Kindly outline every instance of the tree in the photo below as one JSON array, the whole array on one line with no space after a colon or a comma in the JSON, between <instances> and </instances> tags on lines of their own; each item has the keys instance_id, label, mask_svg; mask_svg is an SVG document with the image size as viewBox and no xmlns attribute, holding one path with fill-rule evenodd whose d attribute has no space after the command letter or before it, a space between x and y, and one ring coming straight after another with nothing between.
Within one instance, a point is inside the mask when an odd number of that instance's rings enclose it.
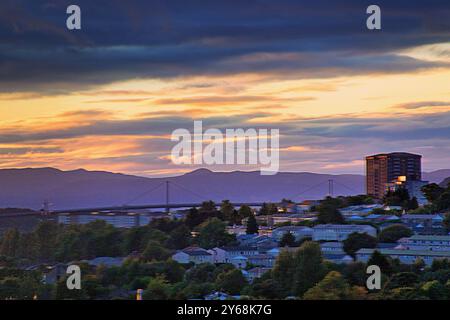
<instances>
[{"instance_id":1,"label":"tree","mask_svg":"<svg viewBox=\"0 0 450 320\"><path fill-rule=\"evenodd\" d=\"M394 191L389 190L385 195L383 199L383 203L386 205L391 206L402 206L402 208L407 209L410 198L408 190L405 188L401 187Z\"/></svg>"},{"instance_id":2,"label":"tree","mask_svg":"<svg viewBox=\"0 0 450 320\"><path fill-rule=\"evenodd\" d=\"M450 232L450 213L446 213L444 216L444 219L442 223L446 231L446 232Z\"/></svg>"},{"instance_id":3,"label":"tree","mask_svg":"<svg viewBox=\"0 0 450 320\"><path fill-rule=\"evenodd\" d=\"M325 275L325 268L323 264L322 256L320 247L318 243L307 241L296 251L294 258L295 263L294 280L294 292L297 296L301 296L309 289L318 283Z\"/></svg>"},{"instance_id":4,"label":"tree","mask_svg":"<svg viewBox=\"0 0 450 320\"><path fill-rule=\"evenodd\" d=\"M375 248L377 245L377 239L365 233L355 233L357 232L350 234L347 239L343 241L343 248L346 253L355 258L355 254L359 249L364 248Z\"/></svg>"},{"instance_id":5,"label":"tree","mask_svg":"<svg viewBox=\"0 0 450 320\"><path fill-rule=\"evenodd\" d=\"M396 224L389 226L381 231L378 237L379 242L395 243L396 242L400 239L404 237L409 237L413 234L412 230L405 226L400 224Z\"/></svg>"},{"instance_id":6,"label":"tree","mask_svg":"<svg viewBox=\"0 0 450 320\"><path fill-rule=\"evenodd\" d=\"M426 198L429 202L433 203L438 200L441 195L444 191L445 189L441 187L435 183L431 183L422 187L421 190Z\"/></svg>"},{"instance_id":7,"label":"tree","mask_svg":"<svg viewBox=\"0 0 450 320\"><path fill-rule=\"evenodd\" d=\"M53 261L57 242L58 229L58 225L54 222L48 221L43 222L39 223L33 233L35 234L37 243L38 251L38 258L47 261Z\"/></svg>"},{"instance_id":8,"label":"tree","mask_svg":"<svg viewBox=\"0 0 450 320\"><path fill-rule=\"evenodd\" d=\"M216 281L216 286L217 290L225 292L229 294L239 294L244 287L248 283L240 270L235 269L230 271L219 274Z\"/></svg>"},{"instance_id":9,"label":"tree","mask_svg":"<svg viewBox=\"0 0 450 320\"><path fill-rule=\"evenodd\" d=\"M341 224L345 221L343 217L338 208L340 207L341 201L334 198L328 197L317 207L318 213L318 222L321 224Z\"/></svg>"},{"instance_id":10,"label":"tree","mask_svg":"<svg viewBox=\"0 0 450 320\"><path fill-rule=\"evenodd\" d=\"M250 295L257 298L274 299L279 299L284 297L281 292L281 289L279 283L272 279L261 279L257 278L259 279L255 279L251 286L250 291Z\"/></svg>"},{"instance_id":11,"label":"tree","mask_svg":"<svg viewBox=\"0 0 450 320\"><path fill-rule=\"evenodd\" d=\"M360 299L364 299L366 294L366 290L361 287L351 287L340 273L335 271L330 271L325 277L325 278L312 288L307 291L304 295L303 298L307 300L339 300Z\"/></svg>"},{"instance_id":12,"label":"tree","mask_svg":"<svg viewBox=\"0 0 450 320\"><path fill-rule=\"evenodd\" d=\"M3 236L0 242L0 255L2 255L10 257L15 257L17 253L19 245L20 235L19 231L15 228L6 231Z\"/></svg>"},{"instance_id":13,"label":"tree","mask_svg":"<svg viewBox=\"0 0 450 320\"><path fill-rule=\"evenodd\" d=\"M263 204L259 212L260 215L272 215L277 213L278 211L277 207L275 204L271 203L263 203Z\"/></svg>"},{"instance_id":14,"label":"tree","mask_svg":"<svg viewBox=\"0 0 450 320\"><path fill-rule=\"evenodd\" d=\"M275 282L279 284L281 295L284 297L288 296L292 294L294 277L295 267L295 262L293 254L291 252L282 250L276 260L275 265L272 271L272 276Z\"/></svg>"},{"instance_id":15,"label":"tree","mask_svg":"<svg viewBox=\"0 0 450 320\"><path fill-rule=\"evenodd\" d=\"M249 217L254 215L251 208L250 207L246 205L242 205L239 209L238 214L241 220Z\"/></svg>"},{"instance_id":16,"label":"tree","mask_svg":"<svg viewBox=\"0 0 450 320\"><path fill-rule=\"evenodd\" d=\"M220 212L223 220L227 221L231 224L240 224L240 221L237 216L236 211L233 206L228 199L221 202Z\"/></svg>"},{"instance_id":17,"label":"tree","mask_svg":"<svg viewBox=\"0 0 450 320\"><path fill-rule=\"evenodd\" d=\"M259 228L255 217L252 213L248 218L247 223L246 233L249 234L258 234L258 230Z\"/></svg>"},{"instance_id":18,"label":"tree","mask_svg":"<svg viewBox=\"0 0 450 320\"><path fill-rule=\"evenodd\" d=\"M162 246L158 242L151 240L150 240L147 245L142 255L145 261L157 260L159 261L161 260L165 260L169 257L171 252Z\"/></svg>"},{"instance_id":19,"label":"tree","mask_svg":"<svg viewBox=\"0 0 450 320\"><path fill-rule=\"evenodd\" d=\"M448 298L448 292L446 287L438 281L437 280L433 280L433 281L426 282L421 288L421 290L425 296L426 296L432 300L447 300Z\"/></svg>"},{"instance_id":20,"label":"tree","mask_svg":"<svg viewBox=\"0 0 450 320\"><path fill-rule=\"evenodd\" d=\"M289 232L285 232L287 233L284 233L280 241L279 246L282 247L294 247L296 243L296 240L294 236Z\"/></svg>"},{"instance_id":21,"label":"tree","mask_svg":"<svg viewBox=\"0 0 450 320\"><path fill-rule=\"evenodd\" d=\"M408 203L407 211L408 210L416 210L419 206L418 202L416 197L413 197Z\"/></svg>"},{"instance_id":22,"label":"tree","mask_svg":"<svg viewBox=\"0 0 450 320\"><path fill-rule=\"evenodd\" d=\"M231 235L226 232L226 224L217 218L211 218L201 224L198 228L199 234L196 240L200 246L206 249L223 246L229 244L235 240L235 236Z\"/></svg>"},{"instance_id":23,"label":"tree","mask_svg":"<svg viewBox=\"0 0 450 320\"><path fill-rule=\"evenodd\" d=\"M153 278L149 281L149 282L147 287L143 294L143 298L146 300L165 300L169 299L169 298L171 287L167 282L164 276L158 276Z\"/></svg>"},{"instance_id":24,"label":"tree","mask_svg":"<svg viewBox=\"0 0 450 320\"><path fill-rule=\"evenodd\" d=\"M191 239L191 233L188 227L184 225L180 225L180 226L174 229L170 234L169 238L166 242L166 244L169 248L176 249L181 249L186 247L190 245Z\"/></svg>"},{"instance_id":25,"label":"tree","mask_svg":"<svg viewBox=\"0 0 450 320\"><path fill-rule=\"evenodd\" d=\"M374 265L375 265L379 267L382 273L389 275L392 273L392 265L390 261L387 257L383 255L377 250L375 250L372 254L367 263L367 266Z\"/></svg>"},{"instance_id":26,"label":"tree","mask_svg":"<svg viewBox=\"0 0 450 320\"><path fill-rule=\"evenodd\" d=\"M401 272L393 275L386 284L383 289L384 290L391 290L395 288L408 287L412 287L416 286L419 281L419 276L414 273L410 272Z\"/></svg>"}]
</instances>

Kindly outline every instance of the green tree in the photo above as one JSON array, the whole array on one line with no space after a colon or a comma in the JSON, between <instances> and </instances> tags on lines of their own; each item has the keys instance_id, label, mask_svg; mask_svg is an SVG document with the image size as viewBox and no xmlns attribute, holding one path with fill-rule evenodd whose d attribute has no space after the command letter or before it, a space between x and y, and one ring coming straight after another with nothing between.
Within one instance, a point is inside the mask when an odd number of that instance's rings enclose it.
<instances>
[{"instance_id":1,"label":"green tree","mask_svg":"<svg viewBox=\"0 0 450 320\"><path fill-rule=\"evenodd\" d=\"M360 299L364 299L366 295L365 289L361 287L352 287L347 283L345 279L340 273L335 271L331 271L325 276L326 277L313 287L308 290L304 295L303 298L307 300L341 300Z\"/></svg>"},{"instance_id":2,"label":"green tree","mask_svg":"<svg viewBox=\"0 0 450 320\"><path fill-rule=\"evenodd\" d=\"M147 261L156 260L160 261L161 260L165 260L170 256L171 252L164 247L158 242L151 240L150 240L147 245L142 255L143 259Z\"/></svg>"},{"instance_id":3,"label":"green tree","mask_svg":"<svg viewBox=\"0 0 450 320\"><path fill-rule=\"evenodd\" d=\"M413 197L408 203L407 211L408 210L416 210L419 206L418 202L416 197Z\"/></svg>"},{"instance_id":4,"label":"green tree","mask_svg":"<svg viewBox=\"0 0 450 320\"><path fill-rule=\"evenodd\" d=\"M230 271L219 274L216 281L216 286L217 290L225 292L229 294L239 294L243 288L247 285L247 281L240 270L235 269Z\"/></svg>"},{"instance_id":5,"label":"green tree","mask_svg":"<svg viewBox=\"0 0 450 320\"><path fill-rule=\"evenodd\" d=\"M294 280L294 292L297 296L301 296L309 289L318 283L325 275L325 268L323 264L321 249L318 243L307 241L296 251L294 258L295 263Z\"/></svg>"},{"instance_id":6,"label":"green tree","mask_svg":"<svg viewBox=\"0 0 450 320\"><path fill-rule=\"evenodd\" d=\"M248 217L247 222L246 233L249 234L258 234L258 229L259 229L255 216L252 214Z\"/></svg>"},{"instance_id":7,"label":"green tree","mask_svg":"<svg viewBox=\"0 0 450 320\"><path fill-rule=\"evenodd\" d=\"M261 216L262 215L272 215L277 213L278 211L277 207L275 204L271 203L263 203L263 204L259 212Z\"/></svg>"},{"instance_id":8,"label":"green tree","mask_svg":"<svg viewBox=\"0 0 450 320\"><path fill-rule=\"evenodd\" d=\"M422 187L421 190L426 198L429 202L433 203L438 200L441 195L444 191L445 189L441 187L435 183L431 183Z\"/></svg>"},{"instance_id":9,"label":"green tree","mask_svg":"<svg viewBox=\"0 0 450 320\"><path fill-rule=\"evenodd\" d=\"M340 200L328 197L317 207L318 213L317 221L321 224L341 224L345 221L342 215L339 210L341 204Z\"/></svg>"},{"instance_id":10,"label":"green tree","mask_svg":"<svg viewBox=\"0 0 450 320\"><path fill-rule=\"evenodd\" d=\"M378 237L378 241L381 242L394 243L398 241L400 239L404 237L409 237L413 234L412 230L405 226L400 224L396 224L389 226L384 229L379 233Z\"/></svg>"},{"instance_id":11,"label":"green tree","mask_svg":"<svg viewBox=\"0 0 450 320\"><path fill-rule=\"evenodd\" d=\"M284 233L280 241L279 246L282 247L294 247L296 244L296 240L294 236L289 232L285 232L287 233Z\"/></svg>"},{"instance_id":12,"label":"green tree","mask_svg":"<svg viewBox=\"0 0 450 320\"><path fill-rule=\"evenodd\" d=\"M375 250L372 254L367 263L367 266L374 265L378 266L380 269L382 273L389 275L392 273L392 266L391 261L377 250Z\"/></svg>"},{"instance_id":13,"label":"green tree","mask_svg":"<svg viewBox=\"0 0 450 320\"><path fill-rule=\"evenodd\" d=\"M200 246L207 249L218 247L230 244L235 240L235 236L227 233L226 228L226 224L217 218L211 218L201 224L198 228L199 234L196 240L199 245Z\"/></svg>"},{"instance_id":14,"label":"green tree","mask_svg":"<svg viewBox=\"0 0 450 320\"><path fill-rule=\"evenodd\" d=\"M17 253L19 245L20 238L20 234L18 230L15 228L6 231L3 236L0 242L0 255L2 255L10 257L15 257Z\"/></svg>"},{"instance_id":15,"label":"green tree","mask_svg":"<svg viewBox=\"0 0 450 320\"><path fill-rule=\"evenodd\" d=\"M176 249L181 249L186 247L190 245L191 239L191 233L188 227L184 225L180 225L180 226L171 231L170 235L166 242L166 244L169 248Z\"/></svg>"},{"instance_id":16,"label":"green tree","mask_svg":"<svg viewBox=\"0 0 450 320\"><path fill-rule=\"evenodd\" d=\"M259 278L255 279L250 288L250 292L249 293L252 297L268 299L279 299L283 298L282 291L278 282L270 278Z\"/></svg>"},{"instance_id":17,"label":"green tree","mask_svg":"<svg viewBox=\"0 0 450 320\"><path fill-rule=\"evenodd\" d=\"M433 281L426 282L426 283L422 285L421 290L425 296L426 296L432 300L447 300L448 298L448 292L446 287L438 281L437 280L433 280Z\"/></svg>"},{"instance_id":18,"label":"green tree","mask_svg":"<svg viewBox=\"0 0 450 320\"><path fill-rule=\"evenodd\" d=\"M350 234L347 239L343 241L343 248L346 253L355 258L355 254L359 249L364 248L375 248L377 245L377 239L365 233L355 233L357 232Z\"/></svg>"},{"instance_id":19,"label":"green tree","mask_svg":"<svg viewBox=\"0 0 450 320\"><path fill-rule=\"evenodd\" d=\"M242 205L239 209L238 214L241 220L249 217L254 215L251 208L250 207L246 205Z\"/></svg>"},{"instance_id":20,"label":"green tree","mask_svg":"<svg viewBox=\"0 0 450 320\"><path fill-rule=\"evenodd\" d=\"M57 243L58 229L59 229L58 225L54 222L50 221L46 221L39 223L33 232L35 236L37 243L36 243L38 250L38 258L42 260L49 261L54 261L54 255Z\"/></svg>"},{"instance_id":21,"label":"green tree","mask_svg":"<svg viewBox=\"0 0 450 320\"><path fill-rule=\"evenodd\" d=\"M272 271L272 276L275 282L279 284L280 290L282 297L288 296L292 294L294 278L295 266L295 262L294 255L289 251L283 251L279 255L276 260L274 267Z\"/></svg>"},{"instance_id":22,"label":"green tree","mask_svg":"<svg viewBox=\"0 0 450 320\"><path fill-rule=\"evenodd\" d=\"M450 212L449 212L444 215L444 219L442 223L447 233L450 232Z\"/></svg>"},{"instance_id":23,"label":"green tree","mask_svg":"<svg viewBox=\"0 0 450 320\"><path fill-rule=\"evenodd\" d=\"M171 287L168 283L164 276L157 276L155 277L150 279L150 280L146 289L144 290L143 297L146 300L168 300L171 291Z\"/></svg>"},{"instance_id":24,"label":"green tree","mask_svg":"<svg viewBox=\"0 0 450 320\"><path fill-rule=\"evenodd\" d=\"M419 281L419 276L414 273L410 272L401 272L393 275L386 284L383 289L384 290L391 290L396 288L407 287L412 287L416 286Z\"/></svg>"},{"instance_id":25,"label":"green tree","mask_svg":"<svg viewBox=\"0 0 450 320\"><path fill-rule=\"evenodd\" d=\"M236 220L237 220L237 216L236 216L234 207L230 202L229 200L223 200L220 207L220 211L222 219L231 223L231 224L235 224Z\"/></svg>"}]
</instances>

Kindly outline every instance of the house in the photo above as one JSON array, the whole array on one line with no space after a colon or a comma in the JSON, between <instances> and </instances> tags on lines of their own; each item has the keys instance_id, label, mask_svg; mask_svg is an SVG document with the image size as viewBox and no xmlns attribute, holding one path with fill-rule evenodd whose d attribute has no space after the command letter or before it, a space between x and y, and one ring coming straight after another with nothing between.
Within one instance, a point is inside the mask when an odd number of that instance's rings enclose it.
<instances>
[{"instance_id":1,"label":"house","mask_svg":"<svg viewBox=\"0 0 450 320\"><path fill-rule=\"evenodd\" d=\"M252 265L255 266L270 268L274 266L276 259L277 258L270 254L259 254L257 255L249 256L247 262Z\"/></svg>"},{"instance_id":2,"label":"house","mask_svg":"<svg viewBox=\"0 0 450 320\"><path fill-rule=\"evenodd\" d=\"M255 279L259 278L267 272L271 270L271 268L260 267L256 267L247 271L246 276L246 277L249 282L253 282Z\"/></svg>"},{"instance_id":3,"label":"house","mask_svg":"<svg viewBox=\"0 0 450 320\"><path fill-rule=\"evenodd\" d=\"M285 227L280 227L273 230L272 233L272 238L277 239L275 240L280 241L284 235L284 234L289 233L293 235L295 237L296 241L303 239L303 238L312 237L313 231L311 228L303 226L283 226Z\"/></svg>"},{"instance_id":4,"label":"house","mask_svg":"<svg viewBox=\"0 0 450 320\"><path fill-rule=\"evenodd\" d=\"M277 257L281 252L286 251L294 252L299 248L297 247L276 247L278 248L274 248L268 251L267 250L267 254L271 255L275 257Z\"/></svg>"},{"instance_id":5,"label":"house","mask_svg":"<svg viewBox=\"0 0 450 320\"><path fill-rule=\"evenodd\" d=\"M82 260L82 262L84 262L92 266L97 267L101 265L103 265L109 268L110 267L118 267L122 265L125 260L125 258L121 257L99 257L89 260Z\"/></svg>"},{"instance_id":6,"label":"house","mask_svg":"<svg viewBox=\"0 0 450 320\"><path fill-rule=\"evenodd\" d=\"M246 268L249 261L250 260L246 257L241 255L237 255L239 256L235 256L229 259L229 263L233 264L236 268L241 269L242 269Z\"/></svg>"},{"instance_id":7,"label":"house","mask_svg":"<svg viewBox=\"0 0 450 320\"><path fill-rule=\"evenodd\" d=\"M321 250L323 254L336 253L342 253L344 252L343 247L343 243L341 242L325 242L320 244Z\"/></svg>"},{"instance_id":8,"label":"house","mask_svg":"<svg viewBox=\"0 0 450 320\"><path fill-rule=\"evenodd\" d=\"M379 204L372 204L370 205L356 205L343 208L340 209L341 214L344 216L354 216L352 215L363 216L369 214L375 209L378 209L383 207L383 205Z\"/></svg>"},{"instance_id":9,"label":"house","mask_svg":"<svg viewBox=\"0 0 450 320\"><path fill-rule=\"evenodd\" d=\"M289 223L293 224L305 221L313 221L317 220L317 214L313 213L309 213L307 214L275 214L268 217L270 218L266 218L266 220L270 219L270 225L275 225L285 223Z\"/></svg>"},{"instance_id":10,"label":"house","mask_svg":"<svg viewBox=\"0 0 450 320\"><path fill-rule=\"evenodd\" d=\"M450 251L450 236L448 235L437 236L433 235L414 235L408 238L401 238L398 242L401 246L410 250L420 250L441 251Z\"/></svg>"},{"instance_id":11,"label":"house","mask_svg":"<svg viewBox=\"0 0 450 320\"><path fill-rule=\"evenodd\" d=\"M60 279L66 276L66 273L68 265L62 263L58 263L58 264L51 266L47 266L44 271L43 274L43 283L48 284L53 284L57 283Z\"/></svg>"},{"instance_id":12,"label":"house","mask_svg":"<svg viewBox=\"0 0 450 320\"><path fill-rule=\"evenodd\" d=\"M180 250L173 255L172 254L172 259L182 264L192 263L196 264L205 263L214 263L213 255L205 249L198 247L189 247L182 250Z\"/></svg>"},{"instance_id":13,"label":"house","mask_svg":"<svg viewBox=\"0 0 450 320\"><path fill-rule=\"evenodd\" d=\"M244 260L241 258L232 260L234 258L240 256L245 258L259 254L257 247L253 246L237 246L235 247L216 247L207 251L212 255L212 259L214 263L229 263L238 264L237 260Z\"/></svg>"},{"instance_id":14,"label":"house","mask_svg":"<svg viewBox=\"0 0 450 320\"><path fill-rule=\"evenodd\" d=\"M343 243L341 242L325 242L320 244L321 249L322 253L324 259L332 262L340 264L341 263L348 263L353 262L353 258L346 254L346 253L343 248Z\"/></svg>"},{"instance_id":15,"label":"house","mask_svg":"<svg viewBox=\"0 0 450 320\"><path fill-rule=\"evenodd\" d=\"M346 239L352 233L365 233L372 236L376 237L377 233L375 228L369 225L348 225L326 224L314 226L313 231L312 239L315 241L342 241Z\"/></svg>"},{"instance_id":16,"label":"house","mask_svg":"<svg viewBox=\"0 0 450 320\"><path fill-rule=\"evenodd\" d=\"M411 227L413 227L417 225L418 224L422 224L424 228L425 227L441 227L444 219L441 215L437 214L406 214L402 216L401 217L401 221L407 225Z\"/></svg>"},{"instance_id":17,"label":"house","mask_svg":"<svg viewBox=\"0 0 450 320\"><path fill-rule=\"evenodd\" d=\"M394 259L398 259L401 263L406 264L413 264L418 259L422 259L426 265L431 265L434 259L450 259L450 251L434 251L428 250L390 249L361 249L357 251L356 256L358 261L367 262L375 250L379 251L383 255L389 256Z\"/></svg>"},{"instance_id":18,"label":"house","mask_svg":"<svg viewBox=\"0 0 450 320\"><path fill-rule=\"evenodd\" d=\"M247 257L259 254L257 247L253 246L229 246L219 248L225 252L225 263L229 262L232 258L238 256L242 256Z\"/></svg>"}]
</instances>

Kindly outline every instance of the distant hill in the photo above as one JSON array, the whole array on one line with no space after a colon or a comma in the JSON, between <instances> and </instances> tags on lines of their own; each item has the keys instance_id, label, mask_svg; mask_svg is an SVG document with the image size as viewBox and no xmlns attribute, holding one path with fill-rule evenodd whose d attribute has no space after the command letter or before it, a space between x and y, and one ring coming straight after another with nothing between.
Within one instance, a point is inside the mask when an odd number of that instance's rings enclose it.
<instances>
[{"instance_id":1,"label":"distant hill","mask_svg":"<svg viewBox=\"0 0 450 320\"><path fill-rule=\"evenodd\" d=\"M449 177L445 179L439 184L442 188L443 187L446 188L450 182L450 177Z\"/></svg>"},{"instance_id":2,"label":"distant hill","mask_svg":"<svg viewBox=\"0 0 450 320\"><path fill-rule=\"evenodd\" d=\"M442 170L437 170L432 172L424 173L422 175L422 179L431 183L439 183L441 182L448 177L450 177L450 169L440 169Z\"/></svg>"},{"instance_id":3,"label":"distant hill","mask_svg":"<svg viewBox=\"0 0 450 320\"><path fill-rule=\"evenodd\" d=\"M347 195L364 193L364 176L353 174L330 175L305 172L291 173L281 173L271 176L261 176L259 172L215 172L205 169L200 169L180 176L168 178L150 178L100 171L75 170L71 171L63 171L52 168L35 168L31 169L0 169L0 208L23 208L40 209L45 200L49 200L52 209L76 208L119 205L128 204L158 204L165 203L165 180L170 181L170 203L199 202L210 199L216 201L227 199L238 202L251 202L278 201L284 198L290 198L294 200L315 199L323 198L328 192L328 180L334 179L334 195ZM424 174L424 178L437 183L450 175L450 169L448 175L439 178L446 170L439 174L435 172Z\"/></svg>"}]
</instances>

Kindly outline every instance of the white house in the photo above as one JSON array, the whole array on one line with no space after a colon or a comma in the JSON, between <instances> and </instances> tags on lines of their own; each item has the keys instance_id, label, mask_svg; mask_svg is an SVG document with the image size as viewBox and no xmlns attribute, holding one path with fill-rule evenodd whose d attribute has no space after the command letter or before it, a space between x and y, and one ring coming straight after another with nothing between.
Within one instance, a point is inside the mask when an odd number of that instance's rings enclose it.
<instances>
[{"instance_id":1,"label":"white house","mask_svg":"<svg viewBox=\"0 0 450 320\"><path fill-rule=\"evenodd\" d=\"M249 282L253 282L256 279L261 277L262 275L271 270L271 268L257 267L250 269L246 274L246 276Z\"/></svg>"},{"instance_id":2,"label":"white house","mask_svg":"<svg viewBox=\"0 0 450 320\"><path fill-rule=\"evenodd\" d=\"M408 238L402 238L397 242L403 247L412 250L420 250L441 251L450 251L450 236L448 235L439 236L429 235L414 235Z\"/></svg>"},{"instance_id":3,"label":"white house","mask_svg":"<svg viewBox=\"0 0 450 320\"><path fill-rule=\"evenodd\" d=\"M312 239L315 241L342 241L346 239L352 233L365 233L374 237L378 234L375 228L369 225L348 225L326 224L314 226L313 231Z\"/></svg>"},{"instance_id":4,"label":"white house","mask_svg":"<svg viewBox=\"0 0 450 320\"><path fill-rule=\"evenodd\" d=\"M196 264L205 263L214 263L213 255L205 249L197 247L189 247L175 253L172 257L173 260L178 262L182 264L192 263Z\"/></svg>"},{"instance_id":5,"label":"white house","mask_svg":"<svg viewBox=\"0 0 450 320\"><path fill-rule=\"evenodd\" d=\"M428 265L432 264L433 260L438 259L450 259L450 251L443 251L419 250L414 250L388 249L359 249L356 254L357 260L367 262L375 250L379 251L382 254L388 256L395 259L399 259L401 263L406 264L413 264L417 259L421 259Z\"/></svg>"},{"instance_id":6,"label":"white house","mask_svg":"<svg viewBox=\"0 0 450 320\"><path fill-rule=\"evenodd\" d=\"M300 240L307 237L312 237L313 233L313 229L303 226L283 226L285 227L280 227L273 230L272 233L272 237L278 241L280 241L284 235L284 234L289 233L290 233L295 237L296 241Z\"/></svg>"}]
</instances>

